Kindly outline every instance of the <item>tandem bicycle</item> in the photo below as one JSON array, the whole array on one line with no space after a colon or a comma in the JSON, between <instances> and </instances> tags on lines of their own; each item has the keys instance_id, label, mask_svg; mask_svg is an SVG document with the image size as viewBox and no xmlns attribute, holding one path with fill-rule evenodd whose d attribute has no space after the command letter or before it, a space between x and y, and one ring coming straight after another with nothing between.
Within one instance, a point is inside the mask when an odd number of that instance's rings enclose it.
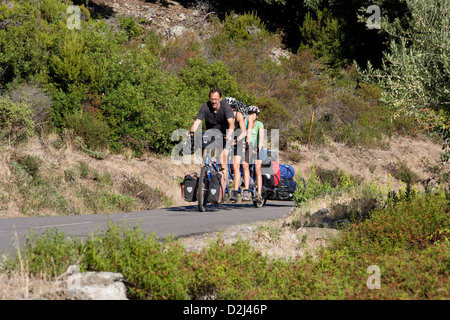
<instances>
[{"instance_id":1,"label":"tandem bicycle","mask_svg":"<svg viewBox=\"0 0 450 320\"><path fill-rule=\"evenodd\" d=\"M212 181L213 177L222 176L221 172L225 168L219 168L219 165L212 155L212 149L217 151L218 143L214 138L224 138L225 135L212 134L204 131L201 136L202 137L201 146L203 161L204 164L201 169L198 182L198 194L197 196L198 208L200 212L205 212L208 204L219 203L230 203L231 189L229 186L229 182L234 180L234 172L232 171L230 158L232 157L232 152L230 152L227 164L228 173L227 177L222 178L226 181L221 181L222 188L218 190L213 190L212 185ZM262 199L258 201L256 199L256 174L254 164L249 165L251 180L249 190L252 197L252 201L255 207L259 208L265 205L267 198L264 186L261 193ZM194 153L195 137L195 133L190 131L190 136L191 152ZM243 187L243 179L241 179L241 185L238 187L242 197ZM212 196L216 196L215 199L220 201L211 201ZM217 197L216 192L221 192L221 196ZM231 149L231 146L226 145L226 149ZM243 176L242 167L241 165L241 177Z\"/></svg>"}]
</instances>

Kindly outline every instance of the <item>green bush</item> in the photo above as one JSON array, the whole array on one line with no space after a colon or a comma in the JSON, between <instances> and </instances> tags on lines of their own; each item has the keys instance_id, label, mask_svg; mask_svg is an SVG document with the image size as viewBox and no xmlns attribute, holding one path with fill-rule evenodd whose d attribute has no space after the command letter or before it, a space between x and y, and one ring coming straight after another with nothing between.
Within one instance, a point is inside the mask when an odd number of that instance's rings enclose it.
<instances>
[{"instance_id":1,"label":"green bush","mask_svg":"<svg viewBox=\"0 0 450 320\"><path fill-rule=\"evenodd\" d=\"M250 246L248 242L240 240L228 246L219 238L200 252L188 252L170 237L162 242L154 234L146 235L138 227L130 228L110 224L107 230L101 231L84 241L68 238L61 232L49 231L39 238L33 234L29 236L21 260L6 261L4 265L9 269L19 268L20 264L26 262L31 274L50 275L60 275L70 264L78 264L82 271L110 271L122 273L127 281L128 297L135 299L212 299L237 300L274 299L278 300L299 299L448 299L448 283L449 243L432 243L424 250L409 250L404 247L374 255L364 255L364 251L353 251L358 247L365 250L373 244L365 235L345 231L343 241L338 238L335 245L318 251L315 257L308 255L300 259L275 259L265 256ZM366 285L368 279L367 268L371 265L378 265L381 270L381 290L369 290ZM348 250L348 241L357 240L353 236L362 237L364 241L359 240ZM400 224L399 231L405 226Z\"/></svg>"},{"instance_id":2,"label":"green bush","mask_svg":"<svg viewBox=\"0 0 450 320\"><path fill-rule=\"evenodd\" d=\"M39 169L43 162L38 156L31 155L27 155L24 157L22 157L18 159L17 158L17 162L21 168L27 172L30 176L34 177L38 177Z\"/></svg>"},{"instance_id":3,"label":"green bush","mask_svg":"<svg viewBox=\"0 0 450 320\"><path fill-rule=\"evenodd\" d=\"M140 36L143 32L143 27L139 25L136 18L124 15L120 15L118 21L119 19L119 25L124 31L128 38L129 39L134 38Z\"/></svg>"},{"instance_id":4,"label":"green bush","mask_svg":"<svg viewBox=\"0 0 450 320\"><path fill-rule=\"evenodd\" d=\"M59 20L62 18L61 12L65 12L65 5L59 3L57 6L57 1L46 0L48 1L39 1L36 5L25 1L14 1L9 5L5 2L0 3L0 23L9 26L0 30L0 67L6 71L0 79L0 84L6 84L15 79L23 79L27 80L36 75L45 75L48 69L47 65L54 42L59 35L48 21L54 22L58 20L55 14L59 14Z\"/></svg>"},{"instance_id":5,"label":"green bush","mask_svg":"<svg viewBox=\"0 0 450 320\"><path fill-rule=\"evenodd\" d=\"M219 27L219 21L215 19L216 28L220 30L218 34L212 38L212 41L216 50L220 50L232 43L238 46L245 46L255 38L263 38L269 34L265 26L265 25L255 12L237 15L233 12L229 12L225 17L221 25Z\"/></svg>"},{"instance_id":6,"label":"green bush","mask_svg":"<svg viewBox=\"0 0 450 320\"><path fill-rule=\"evenodd\" d=\"M172 132L179 128L186 128L191 121L195 109L200 107L195 104L195 93L193 100L188 95L188 91L183 90L178 79L173 76L163 73L155 61L139 61L134 67L140 70L130 74L130 78L123 81L114 88L108 89L102 101L104 112L106 113L105 120L112 129L111 140L117 141L137 141L131 145L139 148L144 147L151 151L162 152L168 152L173 145L171 138Z\"/></svg>"},{"instance_id":7,"label":"green bush","mask_svg":"<svg viewBox=\"0 0 450 320\"><path fill-rule=\"evenodd\" d=\"M76 264L80 262L80 249L82 245L81 241L69 239L61 232L55 229L50 229L40 235L32 231L26 237L26 242L24 246L24 258L30 263L27 267L29 272L32 274L47 274L53 276L63 274L69 265Z\"/></svg>"},{"instance_id":8,"label":"green bush","mask_svg":"<svg viewBox=\"0 0 450 320\"><path fill-rule=\"evenodd\" d=\"M180 266L184 250L169 238L164 242L159 242L155 235L146 236L139 228L120 228L111 224L107 231L89 239L84 247L84 254L81 267L85 270L108 270L124 273L129 284L129 295L134 298L143 299L188 299L185 283L187 275Z\"/></svg>"},{"instance_id":9,"label":"green bush","mask_svg":"<svg viewBox=\"0 0 450 320\"><path fill-rule=\"evenodd\" d=\"M54 50L53 54L49 60L49 74L55 85L61 88L65 92L69 92L69 87L71 84L82 85L92 90L102 90L104 83L105 75L108 69L108 63L106 58L112 50L116 50L116 44L118 36L114 36L111 30L103 23L97 22L91 24L89 29L79 33L72 30L61 31L61 39ZM110 41L105 41L105 34L112 37Z\"/></svg>"},{"instance_id":10,"label":"green bush","mask_svg":"<svg viewBox=\"0 0 450 320\"><path fill-rule=\"evenodd\" d=\"M325 170L317 168L313 165L308 176L305 180L306 184L306 188L301 188L294 193L294 200L297 206L301 206L305 202L319 197L346 192L357 186L361 183L358 178L350 176L348 173L337 168L333 170ZM303 185L300 180L296 182L300 185Z\"/></svg>"},{"instance_id":11,"label":"green bush","mask_svg":"<svg viewBox=\"0 0 450 320\"><path fill-rule=\"evenodd\" d=\"M315 18L308 12L305 17L303 24L300 28L301 33L304 39L301 44L299 50L309 49L312 53L323 61L332 68L336 68L348 65L344 52L344 36L345 22L341 19L335 18L329 10L325 8L324 10L318 10L314 13Z\"/></svg>"},{"instance_id":12,"label":"green bush","mask_svg":"<svg viewBox=\"0 0 450 320\"><path fill-rule=\"evenodd\" d=\"M214 87L220 87L224 96L239 96L239 91L238 86L234 78L230 75L226 66L223 62L217 61L211 64L204 57L196 57L189 60L185 68L180 70L179 75L184 84L190 92L193 92L199 104L209 100L209 91Z\"/></svg>"},{"instance_id":13,"label":"green bush","mask_svg":"<svg viewBox=\"0 0 450 320\"><path fill-rule=\"evenodd\" d=\"M65 116L65 120L67 128L72 129L74 136L78 136L82 138L85 145L88 149L97 150L105 149L108 144L108 139L110 134L110 130L107 124L99 120L97 116L93 113L87 112L81 110Z\"/></svg>"},{"instance_id":14,"label":"green bush","mask_svg":"<svg viewBox=\"0 0 450 320\"><path fill-rule=\"evenodd\" d=\"M35 114L40 123L50 112L54 126L61 132L67 127L66 117L95 102L94 110L100 122L107 124L110 129L109 144L117 153L125 144L133 149L133 155L140 156L147 150L164 153L172 149L171 133L176 129L189 127L201 104L207 100L209 90L216 86L221 87L225 96L233 96L247 104L258 104L265 109L261 116L268 128L279 128L283 147L290 142L306 143L309 135L309 122L312 110L335 116L327 121L314 122L311 144L321 144L330 139L352 145L382 146L382 137L393 131L403 132L403 126L412 125L401 117L392 123L387 121L389 112L377 102L381 93L377 87L361 84L359 89L353 89L358 86L353 67L330 73L310 52L319 50L326 57L340 55L335 43L341 41L335 18L327 11L322 12L320 17L306 19L302 30L308 34L310 50L303 50L273 62L271 50L282 46L281 37L268 31L265 25L255 12L237 15L233 13L227 14L222 22L213 18L211 37L201 39L192 34L163 43L161 38L153 32L148 32L132 17L122 16L114 22L92 18L82 5L81 29L67 29L67 3L54 0L45 0L34 6L28 2L14 1L14 5L1 4L0 9L0 23L9 26L0 30L0 86L12 88L17 85L31 83L38 85L52 100L49 108ZM287 112L294 116L286 117Z\"/></svg>"},{"instance_id":15,"label":"green bush","mask_svg":"<svg viewBox=\"0 0 450 320\"><path fill-rule=\"evenodd\" d=\"M261 96L255 100L254 104L260 108L261 112L259 118L263 122L266 129L278 129L283 130L287 121L290 118L290 114L276 98L270 98L266 96Z\"/></svg>"},{"instance_id":16,"label":"green bush","mask_svg":"<svg viewBox=\"0 0 450 320\"><path fill-rule=\"evenodd\" d=\"M0 96L0 134L2 139L7 141L10 144L14 144L25 141L34 134L34 128L33 113L29 105L22 103L14 103L11 99Z\"/></svg>"},{"instance_id":17,"label":"green bush","mask_svg":"<svg viewBox=\"0 0 450 320\"><path fill-rule=\"evenodd\" d=\"M338 241L335 248L344 249L350 254L358 255L367 254L375 256L381 254L394 254L400 250L422 250L433 244L438 238L443 236L438 231L449 229L450 225L449 215L450 211L448 200L444 193L434 195L418 194L411 198L404 198L394 204L396 205L389 205L385 208L372 212L370 218L359 224L352 224L350 228Z\"/></svg>"}]
</instances>

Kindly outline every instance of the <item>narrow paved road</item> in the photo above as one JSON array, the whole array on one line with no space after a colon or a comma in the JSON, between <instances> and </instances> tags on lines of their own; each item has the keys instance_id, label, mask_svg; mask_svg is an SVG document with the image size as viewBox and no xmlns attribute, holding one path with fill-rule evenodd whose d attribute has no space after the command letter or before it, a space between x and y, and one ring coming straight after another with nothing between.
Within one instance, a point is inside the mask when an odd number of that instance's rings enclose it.
<instances>
[{"instance_id":1,"label":"narrow paved road","mask_svg":"<svg viewBox=\"0 0 450 320\"><path fill-rule=\"evenodd\" d=\"M180 237L222 230L230 226L265 220L278 219L286 216L295 205L290 201L268 201L264 207L256 208L250 203L226 204L208 206L206 212L200 213L195 205L126 213L121 213L90 215L8 218L0 219L0 256L5 253L15 254L18 246L22 248L27 236L33 230L35 234L39 235L50 229L58 229L68 236L73 236L79 238L85 238L107 228L109 222L120 226L124 225L133 227L137 225L145 232L150 234L154 232L158 237L163 239L169 235Z\"/></svg>"}]
</instances>

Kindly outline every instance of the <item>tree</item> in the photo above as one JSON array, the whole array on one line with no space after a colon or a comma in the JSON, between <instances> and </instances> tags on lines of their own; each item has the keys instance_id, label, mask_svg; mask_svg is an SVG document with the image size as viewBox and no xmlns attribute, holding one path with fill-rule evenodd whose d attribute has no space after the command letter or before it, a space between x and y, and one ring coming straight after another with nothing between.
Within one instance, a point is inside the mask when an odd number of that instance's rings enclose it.
<instances>
[{"instance_id":1,"label":"tree","mask_svg":"<svg viewBox=\"0 0 450 320\"><path fill-rule=\"evenodd\" d=\"M299 50L309 49L316 57L320 58L323 62L332 67L335 68L343 67L348 65L347 59L345 59L343 51L343 45L345 42L345 35L343 32L343 27L345 27L345 21L333 17L331 12L326 7L323 11L319 9L315 11L316 19L313 18L309 12L306 15L300 30L304 39L300 45Z\"/></svg>"},{"instance_id":2,"label":"tree","mask_svg":"<svg viewBox=\"0 0 450 320\"><path fill-rule=\"evenodd\" d=\"M449 148L450 103L450 2L446 0L406 0L410 13L409 24L401 23L399 19L395 19L391 22L381 17L381 28L388 36L390 40L389 50L384 52L382 65L381 69L375 70L370 62L365 70L358 70L366 81L375 82L384 89L383 100L393 108L394 116L404 113L414 115L419 122L428 128L437 130L442 136L445 148Z\"/></svg>"}]
</instances>

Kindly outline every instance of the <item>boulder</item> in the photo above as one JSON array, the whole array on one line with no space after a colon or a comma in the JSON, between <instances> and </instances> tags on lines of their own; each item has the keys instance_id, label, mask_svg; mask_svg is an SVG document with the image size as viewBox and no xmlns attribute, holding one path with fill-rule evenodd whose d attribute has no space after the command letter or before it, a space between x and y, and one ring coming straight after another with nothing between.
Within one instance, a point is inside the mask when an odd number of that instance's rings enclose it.
<instances>
[{"instance_id":1,"label":"boulder","mask_svg":"<svg viewBox=\"0 0 450 320\"><path fill-rule=\"evenodd\" d=\"M172 34L176 37L181 37L185 31L189 31L188 30L186 27L177 25L177 26L172 27L170 30Z\"/></svg>"},{"instance_id":2,"label":"boulder","mask_svg":"<svg viewBox=\"0 0 450 320\"><path fill-rule=\"evenodd\" d=\"M72 300L127 300L126 291L126 287L123 282L124 278L121 273L107 272L81 272L78 266L73 265L68 267L67 272L60 276L60 280L64 281L67 287L58 294L63 295L65 299Z\"/></svg>"}]
</instances>

